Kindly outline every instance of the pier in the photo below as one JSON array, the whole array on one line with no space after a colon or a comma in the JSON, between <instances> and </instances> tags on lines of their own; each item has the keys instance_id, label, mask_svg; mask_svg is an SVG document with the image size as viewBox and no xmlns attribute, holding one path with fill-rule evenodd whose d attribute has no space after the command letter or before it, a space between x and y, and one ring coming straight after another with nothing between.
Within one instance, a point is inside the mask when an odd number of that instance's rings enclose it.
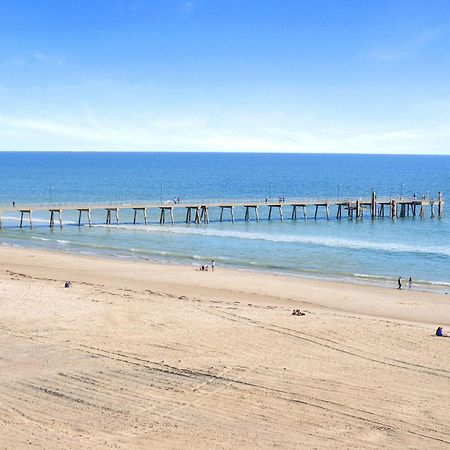
<instances>
[{"instance_id":1,"label":"pier","mask_svg":"<svg viewBox=\"0 0 450 450\"><path fill-rule=\"evenodd\" d=\"M301 207L303 220L308 220L308 208L314 211L312 217L316 221L322 211L326 220L331 220L331 207L336 210L336 219L341 220L345 217L349 220L362 220L366 215L372 220L388 217L394 220L398 218L424 218L428 213L431 218L442 218L444 210L444 200L441 191L434 199L428 196L396 197L378 197L374 191L370 196L357 198L287 199L281 198L276 201L269 199L259 200L253 200L185 202L149 202L98 204L73 204L23 205L18 203L11 207L0 206L0 229L2 229L2 215L18 214L20 228L26 227L33 228L32 212L49 212L49 227L54 229L56 217L60 228L63 228L63 213L70 211L78 214L78 226L88 225L90 228L93 224L91 212L105 211L105 225L119 224L119 211L129 210L133 216L132 223L138 224L138 213L142 215L144 224L147 225L152 211L156 211L155 218L162 225L166 224L167 217L171 225L175 223L174 210L185 210L185 223L206 224L210 222L209 210L215 209L220 213L218 221L223 222L226 211L230 221L235 223L238 211L243 211L242 220L248 222L252 220L259 221L262 213L268 213L264 217L268 220L284 220L283 211L290 211L290 220L297 220L297 210Z\"/></svg>"}]
</instances>

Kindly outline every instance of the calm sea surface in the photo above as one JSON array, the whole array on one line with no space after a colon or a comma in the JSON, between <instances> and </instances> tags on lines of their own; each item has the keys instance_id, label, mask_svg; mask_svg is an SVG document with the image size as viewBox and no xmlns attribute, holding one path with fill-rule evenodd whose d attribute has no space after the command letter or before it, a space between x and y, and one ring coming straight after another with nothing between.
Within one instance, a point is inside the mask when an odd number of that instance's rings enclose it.
<instances>
[{"instance_id":1,"label":"calm sea surface","mask_svg":"<svg viewBox=\"0 0 450 450\"><path fill-rule=\"evenodd\" d=\"M434 285L445 291L450 285L450 209L447 205L443 219L422 219L403 218L393 221L388 218L372 221L367 217L361 221L336 220L332 210L332 220L328 221L321 215L317 220L290 220L290 207L285 208L285 221L267 221L267 212L263 207L260 212L262 220L258 222L243 222L244 210L236 209L236 223L218 221L219 211L210 210L211 224L186 225L182 208L175 216L176 224L160 226L158 212L150 209L148 225L132 225L132 210L120 210L121 225L105 225L105 211L94 212L94 227L76 227L76 213L65 213L63 230L48 228L48 213L33 213L33 230L17 228L19 213L3 212L0 242L4 244L58 249L70 252L183 263L197 265L215 260L217 267L222 266L293 274L376 282L393 284L398 276L410 278L423 287ZM399 195L437 195L438 190L450 196L450 156L329 155L160 153L19 153L0 153L0 205L40 203L60 203L158 201L182 200L287 198L312 197L350 197L369 196L372 189L380 196Z\"/></svg>"}]
</instances>

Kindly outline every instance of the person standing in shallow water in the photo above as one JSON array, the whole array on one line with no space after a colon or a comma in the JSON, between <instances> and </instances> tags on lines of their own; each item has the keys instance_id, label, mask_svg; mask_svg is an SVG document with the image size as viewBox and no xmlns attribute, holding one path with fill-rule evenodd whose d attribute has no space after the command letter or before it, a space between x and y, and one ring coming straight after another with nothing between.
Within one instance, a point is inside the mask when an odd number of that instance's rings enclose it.
<instances>
[{"instance_id":1,"label":"person standing in shallow water","mask_svg":"<svg viewBox=\"0 0 450 450\"><path fill-rule=\"evenodd\" d=\"M211 268L213 272L215 268L215 262L213 259L211 262Z\"/></svg>"},{"instance_id":2,"label":"person standing in shallow water","mask_svg":"<svg viewBox=\"0 0 450 450\"><path fill-rule=\"evenodd\" d=\"M408 284L408 288L411 289L412 287L412 279L410 276Z\"/></svg>"},{"instance_id":3,"label":"person standing in shallow water","mask_svg":"<svg viewBox=\"0 0 450 450\"><path fill-rule=\"evenodd\" d=\"M401 290L402 288L401 277L398 277L397 284L398 282L398 289Z\"/></svg>"}]
</instances>

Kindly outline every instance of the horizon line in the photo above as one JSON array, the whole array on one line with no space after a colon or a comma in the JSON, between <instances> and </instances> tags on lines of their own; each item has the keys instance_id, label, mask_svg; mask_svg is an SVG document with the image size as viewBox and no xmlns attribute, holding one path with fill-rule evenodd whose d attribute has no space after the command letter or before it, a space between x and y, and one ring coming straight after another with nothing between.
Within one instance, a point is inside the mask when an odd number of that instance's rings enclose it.
<instances>
[{"instance_id":1,"label":"horizon line","mask_svg":"<svg viewBox=\"0 0 450 450\"><path fill-rule=\"evenodd\" d=\"M67 150L35 150L4 150L0 149L0 153L116 153L120 154L127 153L138 154L136 153L171 154L236 154L257 155L268 154L272 155L276 154L289 155L351 155L374 156L445 156L450 157L450 154L430 153L376 153L354 152L303 152L281 151L237 151L215 150L190 150L186 151L174 150Z\"/></svg>"}]
</instances>

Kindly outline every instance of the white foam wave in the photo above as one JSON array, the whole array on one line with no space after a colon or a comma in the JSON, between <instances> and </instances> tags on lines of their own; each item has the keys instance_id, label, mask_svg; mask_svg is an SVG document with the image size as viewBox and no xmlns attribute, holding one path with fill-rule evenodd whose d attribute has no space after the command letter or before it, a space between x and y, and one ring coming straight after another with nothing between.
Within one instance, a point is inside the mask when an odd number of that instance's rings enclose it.
<instances>
[{"instance_id":1,"label":"white foam wave","mask_svg":"<svg viewBox=\"0 0 450 450\"><path fill-rule=\"evenodd\" d=\"M396 278L383 276L378 275L362 274L358 273L354 273L353 276L357 278L365 278L381 280L387 280L391 281L395 279L396 281Z\"/></svg>"},{"instance_id":2,"label":"white foam wave","mask_svg":"<svg viewBox=\"0 0 450 450\"><path fill-rule=\"evenodd\" d=\"M227 231L210 228L169 227L124 225L116 225L111 228L158 233L197 235L224 238L231 238L249 240L256 240L276 242L295 243L307 244L330 247L360 250L371 250L398 253L414 253L433 254L443 256L450 256L450 246L427 246L393 242L374 242L352 239L335 238L323 236L307 236L270 234L227 230ZM102 227L106 225L98 225Z\"/></svg>"},{"instance_id":3,"label":"white foam wave","mask_svg":"<svg viewBox=\"0 0 450 450\"><path fill-rule=\"evenodd\" d=\"M39 218L34 215L32 219L33 224L34 224L40 223L49 225L49 219ZM20 217L16 216L1 216L2 220L4 220L16 222L20 222ZM68 220L63 220L63 224L66 225L77 225L78 223L79 222ZM28 226L28 216L25 216L23 220L26 227L27 224Z\"/></svg>"}]
</instances>

